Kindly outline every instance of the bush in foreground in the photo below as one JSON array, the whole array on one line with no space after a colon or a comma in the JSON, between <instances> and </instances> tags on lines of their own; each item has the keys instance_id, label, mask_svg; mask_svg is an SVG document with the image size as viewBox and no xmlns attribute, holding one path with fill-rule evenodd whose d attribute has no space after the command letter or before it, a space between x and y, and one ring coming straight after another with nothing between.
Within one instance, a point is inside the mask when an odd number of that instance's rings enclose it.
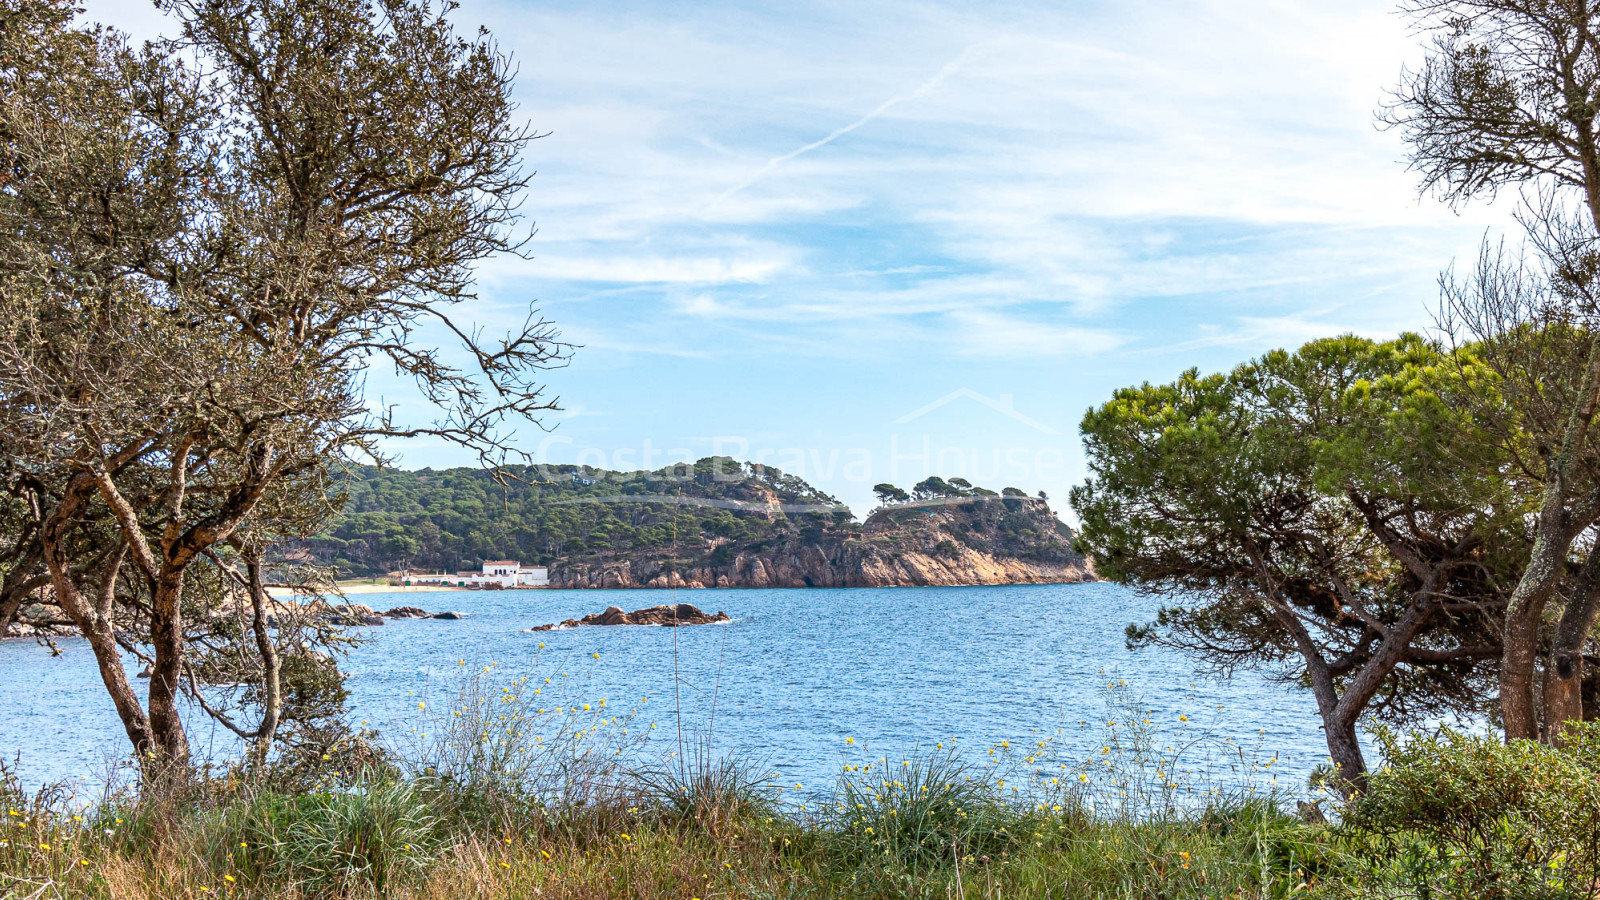
<instances>
[{"instance_id":1,"label":"bush in foreground","mask_svg":"<svg viewBox=\"0 0 1600 900\"><path fill-rule=\"evenodd\" d=\"M1382 737L1388 765L1372 775L1365 792L1345 811L1348 831L1370 839L1368 885L1389 885L1405 896L1470 900L1593 897L1600 886L1600 724L1586 723L1574 729L1561 750L1529 741L1510 742L1449 732L1402 741L1389 734Z\"/></svg>"}]
</instances>

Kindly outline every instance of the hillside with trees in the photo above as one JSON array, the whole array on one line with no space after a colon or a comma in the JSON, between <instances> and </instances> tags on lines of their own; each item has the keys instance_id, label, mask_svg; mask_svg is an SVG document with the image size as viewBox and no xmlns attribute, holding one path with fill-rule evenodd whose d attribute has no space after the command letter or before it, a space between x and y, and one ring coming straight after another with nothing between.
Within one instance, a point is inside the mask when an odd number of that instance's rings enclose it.
<instances>
[{"instance_id":1,"label":"hillside with trees","mask_svg":"<svg viewBox=\"0 0 1600 900\"><path fill-rule=\"evenodd\" d=\"M837 499L775 468L716 457L654 471L625 473L568 466L511 469L500 479L479 468L404 470L366 467L351 471L343 511L315 536L288 550L291 557L362 577L397 571L430 572L474 569L487 559L512 559L551 567L553 584L572 587L668 586L813 586L859 584L944 584L1079 580L1089 576L1087 564L1072 548L1072 531L1053 516L1047 502L1008 487L1004 496L958 479L927 478L909 493L896 488L885 505L862 523Z\"/></svg>"}]
</instances>

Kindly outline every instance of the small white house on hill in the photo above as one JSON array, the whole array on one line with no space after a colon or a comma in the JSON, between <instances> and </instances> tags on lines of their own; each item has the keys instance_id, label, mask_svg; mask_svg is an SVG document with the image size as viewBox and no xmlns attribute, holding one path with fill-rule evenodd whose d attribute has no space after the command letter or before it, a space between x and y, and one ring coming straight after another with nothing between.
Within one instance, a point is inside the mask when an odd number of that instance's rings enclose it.
<instances>
[{"instance_id":1,"label":"small white house on hill","mask_svg":"<svg viewBox=\"0 0 1600 900\"><path fill-rule=\"evenodd\" d=\"M453 575L445 574L411 576L407 581L408 584L437 584L464 587L482 587L489 584L495 584L504 588L520 588L549 586L548 567L525 567L515 560L485 561L480 572L460 572Z\"/></svg>"}]
</instances>

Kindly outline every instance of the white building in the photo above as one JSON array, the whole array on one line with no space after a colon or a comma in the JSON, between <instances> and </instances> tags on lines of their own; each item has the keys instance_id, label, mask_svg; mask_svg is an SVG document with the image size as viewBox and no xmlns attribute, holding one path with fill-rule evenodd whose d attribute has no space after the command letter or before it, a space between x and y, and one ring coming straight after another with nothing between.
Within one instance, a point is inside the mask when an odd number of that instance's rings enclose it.
<instances>
[{"instance_id":1,"label":"white building","mask_svg":"<svg viewBox=\"0 0 1600 900\"><path fill-rule=\"evenodd\" d=\"M548 569L544 567L524 567L517 561L485 561L480 572L461 572L454 575L444 574L412 576L407 582L413 584L437 584L480 588L488 584L497 584L504 588L544 587L549 585Z\"/></svg>"}]
</instances>

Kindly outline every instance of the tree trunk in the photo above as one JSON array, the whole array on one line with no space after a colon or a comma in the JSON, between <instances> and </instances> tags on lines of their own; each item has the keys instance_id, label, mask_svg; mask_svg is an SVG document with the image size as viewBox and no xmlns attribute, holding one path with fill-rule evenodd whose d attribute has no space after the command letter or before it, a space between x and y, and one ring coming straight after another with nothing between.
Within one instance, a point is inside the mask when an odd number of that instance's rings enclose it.
<instances>
[{"instance_id":1,"label":"tree trunk","mask_svg":"<svg viewBox=\"0 0 1600 900\"><path fill-rule=\"evenodd\" d=\"M85 603L70 576L60 542L66 524L82 499L75 500L74 486L83 487L75 478L65 493L62 504L41 529L41 548L57 602L82 633L95 656L101 677L137 755L143 761L155 746L151 725L128 678L112 628L108 603L101 603L101 610L93 609Z\"/></svg>"},{"instance_id":2,"label":"tree trunk","mask_svg":"<svg viewBox=\"0 0 1600 900\"><path fill-rule=\"evenodd\" d=\"M1547 471L1533 545L1528 564L1508 603L1503 637L1504 647L1500 680L1502 714L1506 740L1539 738L1539 730L1533 675L1544 608L1564 570L1573 539L1594 520L1592 496L1581 514L1571 508L1577 499L1571 488L1600 400L1600 334L1591 336L1585 371L1579 393L1579 406L1571 412L1565 427L1560 448ZM1600 172L1596 172L1590 207L1600 228L1600 194Z\"/></svg>"},{"instance_id":3,"label":"tree trunk","mask_svg":"<svg viewBox=\"0 0 1600 900\"><path fill-rule=\"evenodd\" d=\"M1324 717L1324 725L1329 754L1336 768L1338 786L1345 799L1351 799L1365 787L1368 772L1356 732L1356 717Z\"/></svg>"},{"instance_id":4,"label":"tree trunk","mask_svg":"<svg viewBox=\"0 0 1600 900\"><path fill-rule=\"evenodd\" d=\"M1551 743L1561 744L1569 723L1583 721L1584 715L1582 694L1585 671L1583 654L1584 646L1600 614L1600 544L1591 550L1558 626L1544 682L1544 720Z\"/></svg>"},{"instance_id":5,"label":"tree trunk","mask_svg":"<svg viewBox=\"0 0 1600 900\"><path fill-rule=\"evenodd\" d=\"M248 587L253 611L252 627L263 666L263 712L252 756L257 765L264 763L280 721L282 702L279 658L267 628L267 593L263 583L259 558L247 558Z\"/></svg>"},{"instance_id":6,"label":"tree trunk","mask_svg":"<svg viewBox=\"0 0 1600 900\"><path fill-rule=\"evenodd\" d=\"M1538 740L1540 730L1535 695L1534 665L1538 654L1540 629L1544 608L1562 572L1562 564L1571 541L1563 533L1549 534L1542 524L1530 556L1529 564L1515 588L1505 614L1504 645L1500 678L1500 698L1505 740L1509 741L1519 739Z\"/></svg>"},{"instance_id":7,"label":"tree trunk","mask_svg":"<svg viewBox=\"0 0 1600 900\"><path fill-rule=\"evenodd\" d=\"M154 652L149 688L148 708L151 730L158 745L171 762L186 762L189 756L189 748L177 703L182 673L183 645L181 606L184 575L182 569L175 572L168 570L157 580L152 600L150 641Z\"/></svg>"}]
</instances>

